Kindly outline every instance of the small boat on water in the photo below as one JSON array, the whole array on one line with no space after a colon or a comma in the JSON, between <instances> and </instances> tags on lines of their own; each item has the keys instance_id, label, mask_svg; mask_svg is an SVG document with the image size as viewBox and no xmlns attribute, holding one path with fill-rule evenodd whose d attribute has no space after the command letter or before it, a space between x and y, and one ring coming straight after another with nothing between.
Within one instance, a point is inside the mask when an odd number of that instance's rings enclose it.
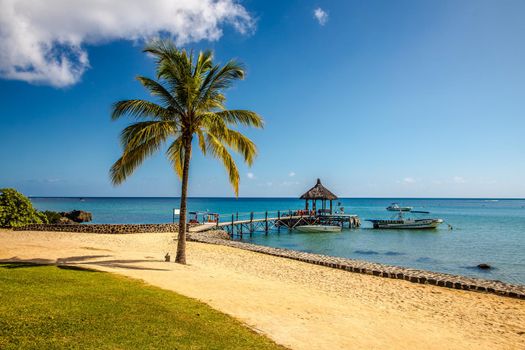
<instances>
[{"instance_id":1,"label":"small boat on water","mask_svg":"<svg viewBox=\"0 0 525 350\"><path fill-rule=\"evenodd\" d=\"M412 210L414 208L406 206L401 206L397 203L392 203L391 205L386 208L389 211L403 211L407 212Z\"/></svg>"},{"instance_id":2,"label":"small boat on water","mask_svg":"<svg viewBox=\"0 0 525 350\"><path fill-rule=\"evenodd\" d=\"M304 225L300 226L296 226L295 229L300 232L307 233L331 232L341 232L342 229L341 226L331 225Z\"/></svg>"},{"instance_id":3,"label":"small boat on water","mask_svg":"<svg viewBox=\"0 0 525 350\"><path fill-rule=\"evenodd\" d=\"M437 218L423 218L419 219L411 218L404 218L401 210L399 213L395 219L371 219L365 220L372 223L374 229L434 229L438 227L444 220ZM429 213L427 212L420 212L423 213Z\"/></svg>"}]
</instances>

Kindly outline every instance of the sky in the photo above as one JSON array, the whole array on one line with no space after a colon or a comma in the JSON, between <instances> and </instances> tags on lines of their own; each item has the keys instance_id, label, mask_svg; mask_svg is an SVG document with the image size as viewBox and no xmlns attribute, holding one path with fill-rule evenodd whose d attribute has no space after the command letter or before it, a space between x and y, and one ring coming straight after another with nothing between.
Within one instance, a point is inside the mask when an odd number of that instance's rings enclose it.
<instances>
[{"instance_id":1,"label":"sky","mask_svg":"<svg viewBox=\"0 0 525 350\"><path fill-rule=\"evenodd\" d=\"M0 0L0 187L13 187L30 196L179 196L180 183L162 152L147 160L124 184L114 188L109 179L109 168L120 155L119 132L132 120L110 121L111 104L122 99L141 98L154 100L134 78L139 75L154 77L154 61L141 51L147 41L160 35L173 37L179 47L214 50L215 60L223 63L233 58L245 63L247 77L226 92L228 108L256 110L265 120L264 130L242 130L258 145L258 157L250 169L237 157L241 178L240 197L294 197L304 193L319 177L331 191L342 197L438 197L525 198L525 41L524 0L370 0L332 1L186 0L126 1ZM190 171L189 196L230 197L234 194L221 163L194 153Z\"/></svg>"}]
</instances>

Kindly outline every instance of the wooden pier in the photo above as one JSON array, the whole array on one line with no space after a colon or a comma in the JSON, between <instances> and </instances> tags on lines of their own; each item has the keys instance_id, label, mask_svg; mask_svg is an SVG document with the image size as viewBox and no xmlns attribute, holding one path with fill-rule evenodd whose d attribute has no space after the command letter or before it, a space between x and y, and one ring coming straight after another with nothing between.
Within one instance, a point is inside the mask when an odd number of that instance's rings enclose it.
<instances>
[{"instance_id":1,"label":"wooden pier","mask_svg":"<svg viewBox=\"0 0 525 350\"><path fill-rule=\"evenodd\" d=\"M290 211L284 211L257 213L250 212L247 219L239 219L239 213L228 216L221 215L222 220L212 223L208 222L191 228L189 232L200 232L215 229L223 229L232 237L237 236L241 238L246 234L251 235L257 232L267 234L271 232L275 232L279 233L283 229L290 231L296 227L302 225L337 225L343 228L356 228L360 226L360 220L356 215L342 214L328 214L316 215L311 212L306 212L302 210ZM257 214L263 214L263 217L256 217ZM247 215L241 212L241 217Z\"/></svg>"},{"instance_id":2,"label":"wooden pier","mask_svg":"<svg viewBox=\"0 0 525 350\"><path fill-rule=\"evenodd\" d=\"M339 198L322 185L320 179L317 179L317 184L299 198L305 200L305 209L281 211L240 213L232 214L231 217L217 214L212 214L214 222L207 222L191 228L189 232L200 232L215 229L224 229L232 237L237 236L241 238L246 234L251 235L256 232L262 232L266 234L276 231L279 232L283 229L293 230L296 227L302 225L335 225L350 229L359 227L361 223L359 218L355 215L345 214L343 208L338 204L339 208L339 212L334 213L332 201ZM317 200L321 201L321 208L317 208ZM309 204L310 200L312 205L310 210Z\"/></svg>"}]
</instances>

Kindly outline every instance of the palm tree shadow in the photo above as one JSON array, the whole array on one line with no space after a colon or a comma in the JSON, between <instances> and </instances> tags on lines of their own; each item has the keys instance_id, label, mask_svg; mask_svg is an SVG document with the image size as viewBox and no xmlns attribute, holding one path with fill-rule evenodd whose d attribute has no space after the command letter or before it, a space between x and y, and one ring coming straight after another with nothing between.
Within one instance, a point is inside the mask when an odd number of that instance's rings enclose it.
<instances>
[{"instance_id":1,"label":"palm tree shadow","mask_svg":"<svg viewBox=\"0 0 525 350\"><path fill-rule=\"evenodd\" d=\"M12 269L19 268L50 266L56 266L61 269L82 271L89 272L97 272L92 268L87 266L97 266L138 270L163 271L169 271L169 269L156 268L133 265L134 264L149 262L162 262L165 260L156 260L150 259L146 260L138 259L133 260L133 259L126 260L120 259L96 261L87 261L92 259L112 257L110 255L88 255L84 256L75 256L63 258L60 258L56 260L36 258L32 259L21 259L17 257L13 257L9 259L0 260L0 268Z\"/></svg>"},{"instance_id":2,"label":"palm tree shadow","mask_svg":"<svg viewBox=\"0 0 525 350\"><path fill-rule=\"evenodd\" d=\"M169 269L156 268L133 265L129 264L134 264L148 262L163 262L163 260L105 260L107 261L103 261L85 262L80 264L85 265L95 265L107 267L118 268L130 269L135 270L140 270L161 271L169 271Z\"/></svg>"},{"instance_id":3,"label":"palm tree shadow","mask_svg":"<svg viewBox=\"0 0 525 350\"><path fill-rule=\"evenodd\" d=\"M14 269L34 267L38 267L55 266L61 269L68 270L73 270L85 272L100 272L93 269L80 267L76 266L62 265L57 264L53 261L49 259L31 259L25 260L15 257L5 260L0 260L0 268L9 269Z\"/></svg>"},{"instance_id":4,"label":"palm tree shadow","mask_svg":"<svg viewBox=\"0 0 525 350\"><path fill-rule=\"evenodd\" d=\"M57 264L78 263L88 260L100 258L104 258L111 257L111 255L86 255L82 256L75 256L63 258L58 258L56 261Z\"/></svg>"},{"instance_id":5,"label":"palm tree shadow","mask_svg":"<svg viewBox=\"0 0 525 350\"><path fill-rule=\"evenodd\" d=\"M34 267L47 266L54 265L54 261L47 259L41 259L37 258L33 259L21 259L17 257L12 257L12 258L0 260L0 268L9 269L23 268Z\"/></svg>"}]
</instances>

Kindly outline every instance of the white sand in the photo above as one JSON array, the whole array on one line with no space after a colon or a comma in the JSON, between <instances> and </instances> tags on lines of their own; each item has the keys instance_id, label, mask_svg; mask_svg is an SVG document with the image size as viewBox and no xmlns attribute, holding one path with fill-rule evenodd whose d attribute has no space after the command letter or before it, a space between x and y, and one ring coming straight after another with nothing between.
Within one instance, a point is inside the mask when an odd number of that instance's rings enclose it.
<instances>
[{"instance_id":1,"label":"white sand","mask_svg":"<svg viewBox=\"0 0 525 350\"><path fill-rule=\"evenodd\" d=\"M491 295L450 289L352 273L227 247L188 242L188 266L163 262L163 256L168 250L174 255L175 245L171 234L106 235L50 232L23 232L0 231L0 259L31 260L68 263L126 275L200 300L243 321L249 326L269 336L279 343L295 349L525 349L525 301Z\"/></svg>"}]
</instances>

